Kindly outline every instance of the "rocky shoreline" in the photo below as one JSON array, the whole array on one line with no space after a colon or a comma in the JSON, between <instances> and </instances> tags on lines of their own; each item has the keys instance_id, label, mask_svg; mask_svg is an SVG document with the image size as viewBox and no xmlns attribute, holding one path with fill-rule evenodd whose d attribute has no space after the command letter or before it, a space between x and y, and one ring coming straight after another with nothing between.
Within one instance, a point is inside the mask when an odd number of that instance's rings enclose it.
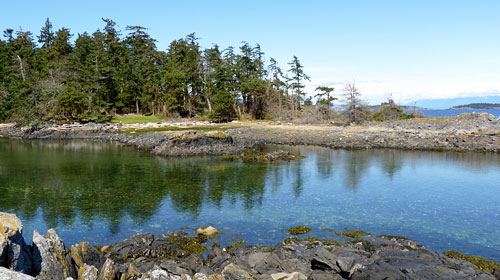
<instances>
[{"instance_id":1,"label":"rocky shoreline","mask_svg":"<svg viewBox=\"0 0 500 280\"><path fill-rule=\"evenodd\" d=\"M500 279L499 270L482 270L468 261L448 257L444 254L428 250L416 242L403 237L385 236L374 237L368 236L361 237L357 232L346 234L346 242L308 238L291 237L273 246L245 246L240 242L225 248L208 238L218 232L212 226L192 234L170 231L159 236L148 233L137 234L113 245L98 247L82 242L67 248L54 230L49 230L45 236L33 232L33 245L26 245L22 236L22 223L14 214L0 213L0 279L83 279L87 280L136 279L164 280L171 279L194 279L198 280L211 279L324 279Z\"/></svg>"},{"instance_id":2,"label":"rocky shoreline","mask_svg":"<svg viewBox=\"0 0 500 280\"><path fill-rule=\"evenodd\" d=\"M239 154L246 149L262 144L309 145L346 149L367 149L382 148L436 151L465 151L500 152L500 122L492 115L485 113L470 113L451 118L425 118L386 123L374 123L362 126L339 127L335 126L295 126L290 124L277 122L263 123L235 123L227 126L223 131L209 123L187 122L134 125L127 126L116 124L96 124L51 126L37 127L33 126L19 127L8 125L0 126L0 137L27 139L69 140L73 139L112 142L121 143L150 151L154 154L168 156L216 155ZM185 127L182 131L168 130L168 127ZM197 126L203 126L203 130L196 130Z\"/></svg>"}]
</instances>

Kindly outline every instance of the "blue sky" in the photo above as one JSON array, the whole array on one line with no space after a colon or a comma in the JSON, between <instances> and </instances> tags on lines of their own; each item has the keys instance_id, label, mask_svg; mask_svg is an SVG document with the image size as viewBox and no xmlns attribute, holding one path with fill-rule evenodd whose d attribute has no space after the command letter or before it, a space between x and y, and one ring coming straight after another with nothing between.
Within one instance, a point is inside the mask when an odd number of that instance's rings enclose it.
<instances>
[{"instance_id":1,"label":"blue sky","mask_svg":"<svg viewBox=\"0 0 500 280\"><path fill-rule=\"evenodd\" d=\"M75 35L87 31L91 33L104 26L101 17L113 19L123 31L127 25L141 25L149 28L149 32L158 42L158 49L165 50L172 41L195 31L203 48L216 43L222 47L239 46L242 41L260 44L267 58L274 57L284 69L294 54L298 56L311 78L307 91L312 94L317 85L333 85L339 95L344 81L355 79L364 99L373 104L379 103L391 96L398 102L405 103L420 99L496 95L500 94L500 1L422 1L313 1L271 1L196 1L192 0L178 1L56 1L19 0L4 3L0 16L0 30L10 28L28 30L37 35L48 16L55 28L68 27Z\"/></svg>"}]
</instances>

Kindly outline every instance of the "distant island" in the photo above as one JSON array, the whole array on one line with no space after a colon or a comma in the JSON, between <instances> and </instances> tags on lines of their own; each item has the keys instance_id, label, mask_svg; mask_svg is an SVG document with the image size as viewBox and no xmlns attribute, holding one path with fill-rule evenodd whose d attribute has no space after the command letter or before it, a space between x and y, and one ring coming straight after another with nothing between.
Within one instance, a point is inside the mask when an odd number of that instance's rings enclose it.
<instances>
[{"instance_id":1,"label":"distant island","mask_svg":"<svg viewBox=\"0 0 500 280\"><path fill-rule=\"evenodd\" d=\"M459 105L451 107L450 109L500 109L500 104L498 103L472 103L464 105Z\"/></svg>"}]
</instances>

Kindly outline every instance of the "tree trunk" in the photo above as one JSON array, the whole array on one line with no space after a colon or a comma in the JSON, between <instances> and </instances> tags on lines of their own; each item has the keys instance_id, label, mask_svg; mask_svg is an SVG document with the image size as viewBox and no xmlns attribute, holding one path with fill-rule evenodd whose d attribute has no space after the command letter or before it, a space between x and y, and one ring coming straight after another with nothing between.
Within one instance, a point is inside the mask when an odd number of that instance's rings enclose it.
<instances>
[{"instance_id":1,"label":"tree trunk","mask_svg":"<svg viewBox=\"0 0 500 280\"><path fill-rule=\"evenodd\" d=\"M135 100L136 108L136 114L139 114L139 104L137 99Z\"/></svg>"},{"instance_id":2,"label":"tree trunk","mask_svg":"<svg viewBox=\"0 0 500 280\"><path fill-rule=\"evenodd\" d=\"M18 60L20 65L20 69L23 81L26 81L25 72L25 71L21 57L18 55L17 54L17 58Z\"/></svg>"},{"instance_id":3,"label":"tree trunk","mask_svg":"<svg viewBox=\"0 0 500 280\"><path fill-rule=\"evenodd\" d=\"M209 98L207 98L207 103L209 111L210 112L212 112L212 106Z\"/></svg>"}]
</instances>

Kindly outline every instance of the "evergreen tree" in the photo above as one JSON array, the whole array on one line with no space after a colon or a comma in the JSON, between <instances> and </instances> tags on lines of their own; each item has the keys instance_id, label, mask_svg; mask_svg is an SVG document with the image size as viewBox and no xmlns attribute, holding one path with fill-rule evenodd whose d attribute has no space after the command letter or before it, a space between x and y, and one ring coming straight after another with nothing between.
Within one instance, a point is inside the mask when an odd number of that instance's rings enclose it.
<instances>
[{"instance_id":1,"label":"evergreen tree","mask_svg":"<svg viewBox=\"0 0 500 280\"><path fill-rule=\"evenodd\" d=\"M301 101L304 99L305 93L303 90L305 86L303 83L305 80L309 81L310 77L304 73L303 68L297 56L294 56L292 62L288 63L290 66L289 72L290 72L292 76L289 79L292 92L293 104L294 112L296 109L300 109Z\"/></svg>"},{"instance_id":2,"label":"evergreen tree","mask_svg":"<svg viewBox=\"0 0 500 280\"><path fill-rule=\"evenodd\" d=\"M145 32L145 28L140 26L128 26L127 30L131 32L125 40L125 44L127 52L126 67L121 67L125 69L125 92L120 92L119 96L121 100L130 99L135 105L135 110L138 115L140 112L140 104L151 103L154 99L153 94L159 83L157 74L158 58L156 51L155 41Z\"/></svg>"}]
</instances>

